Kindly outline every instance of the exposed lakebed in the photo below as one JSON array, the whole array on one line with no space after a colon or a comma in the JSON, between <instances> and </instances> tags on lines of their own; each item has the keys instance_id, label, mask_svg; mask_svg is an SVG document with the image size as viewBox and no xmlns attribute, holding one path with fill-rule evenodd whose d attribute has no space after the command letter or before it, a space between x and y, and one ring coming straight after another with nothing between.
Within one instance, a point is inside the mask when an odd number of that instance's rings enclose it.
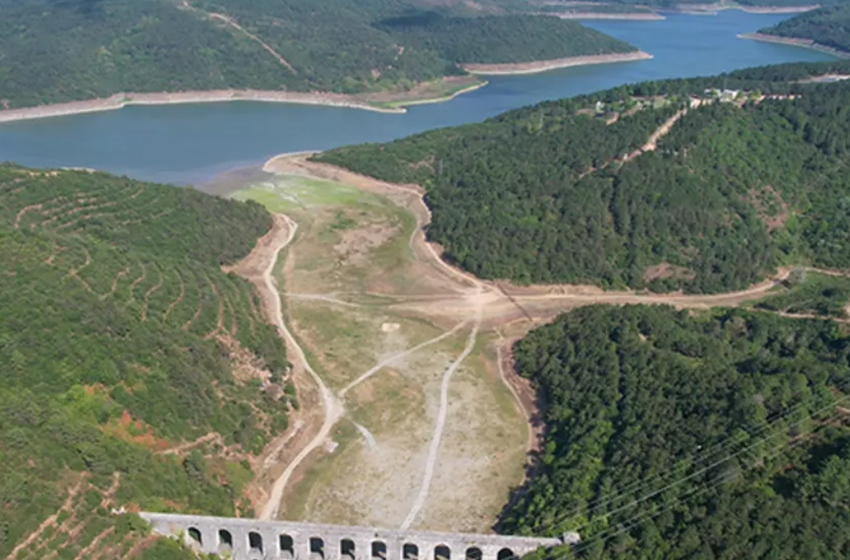
<instances>
[{"instance_id":1,"label":"exposed lakebed","mask_svg":"<svg viewBox=\"0 0 850 560\"><path fill-rule=\"evenodd\" d=\"M714 74L738 68L784 62L830 60L833 56L804 48L737 38L736 34L752 32L788 18L791 14L754 14L730 10L711 16L666 14L667 19L654 21L590 21L588 25L622 39L655 56L651 60L568 68L534 75L492 76L489 85L444 103L412 106L406 114L385 114L347 108L249 102L131 107L114 111L0 124L0 159L35 166L76 166L97 168L142 179L182 183L202 183L225 170L258 164L280 152L325 149L351 143L388 140L433 128L480 120L516 107L644 80Z\"/></svg>"}]
</instances>

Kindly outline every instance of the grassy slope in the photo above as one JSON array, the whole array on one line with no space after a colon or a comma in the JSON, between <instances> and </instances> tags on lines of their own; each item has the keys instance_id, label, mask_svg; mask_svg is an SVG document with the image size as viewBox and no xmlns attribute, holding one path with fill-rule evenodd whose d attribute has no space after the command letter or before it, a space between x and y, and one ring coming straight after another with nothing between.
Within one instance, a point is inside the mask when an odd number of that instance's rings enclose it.
<instances>
[{"instance_id":1,"label":"grassy slope","mask_svg":"<svg viewBox=\"0 0 850 560\"><path fill-rule=\"evenodd\" d=\"M219 268L244 256L270 225L270 215L259 206L220 200L191 190L127 180L100 173L31 170L7 164L0 167L0 270L0 441L1 557L59 509L74 488L79 489L58 517L18 558L44 558L50 550L62 550L61 558L72 558L100 533L107 532L86 558L116 558L143 538L134 521L108 516L111 507L231 514L252 510L241 491L252 476L245 459L286 426L287 401L274 387L283 385L287 366L282 343L260 315L258 301L249 284ZM186 453L164 456L157 451L214 432L218 442Z\"/></svg>"}]
</instances>

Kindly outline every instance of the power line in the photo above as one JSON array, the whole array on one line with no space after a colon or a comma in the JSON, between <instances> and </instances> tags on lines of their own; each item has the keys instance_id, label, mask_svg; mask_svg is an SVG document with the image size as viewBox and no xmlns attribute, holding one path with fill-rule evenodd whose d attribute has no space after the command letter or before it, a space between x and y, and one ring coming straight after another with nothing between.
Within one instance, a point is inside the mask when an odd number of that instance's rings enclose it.
<instances>
[{"instance_id":1,"label":"power line","mask_svg":"<svg viewBox=\"0 0 850 560\"><path fill-rule=\"evenodd\" d=\"M723 458L697 471L664 486L613 510L604 515L607 517L634 506L699 475L765 443L784 432L780 431L764 438L760 438L754 443ZM637 489L625 493L621 492L611 498L601 501L591 508L584 507L565 513L550 521L542 527L535 528L535 532L550 530L567 519L579 513L589 514L605 506L627 499L632 495L637 494ZM802 402L779 414L779 418L761 428L756 434L750 435L750 441L758 434L762 433L779 424L783 419L809 403ZM850 399L850 395L845 395L797 420L799 422L810 418L846 400ZM694 462L691 466L699 464L718 454L717 452L713 452ZM636 483L639 489L644 489L652 483L652 479L644 484L643 481ZM592 524L594 522L587 522L571 530L577 531ZM670 473L655 475L654 480L667 478ZM717 447L726 447L724 443Z\"/></svg>"},{"instance_id":2,"label":"power line","mask_svg":"<svg viewBox=\"0 0 850 560\"><path fill-rule=\"evenodd\" d=\"M778 423L784 418L809 404L805 402L800 402L792 407L783 411L778 411L766 420L766 424L752 433L739 434L718 443L713 446L701 451L691 462L690 467L698 465L722 453L728 452L728 448L758 436ZM548 522L548 526L544 526L540 530L552 527L570 517L584 513L589 513L626 498L628 494L632 494L644 489L655 482L668 478L671 472L657 474L650 478L636 481L619 490L616 495L606 498L598 498L582 506L579 506L564 514L557 519ZM729 441L736 438L741 441Z\"/></svg>"},{"instance_id":3,"label":"power line","mask_svg":"<svg viewBox=\"0 0 850 560\"><path fill-rule=\"evenodd\" d=\"M614 527L605 530L600 533L569 548L557 555L547 558L547 560L560 560L571 554L575 555L583 552L598 542L608 540L630 530L648 520L656 517L671 510L679 503L686 499L691 499L695 496L706 492L711 489L720 485L726 479L726 475L720 474L707 483L703 483L672 499L659 510L642 513L628 519ZM772 459L784 452L789 444L785 442L767 457ZM791 447L799 445L804 441L801 437L789 443ZM835 411L826 418L835 416Z\"/></svg>"}]
</instances>

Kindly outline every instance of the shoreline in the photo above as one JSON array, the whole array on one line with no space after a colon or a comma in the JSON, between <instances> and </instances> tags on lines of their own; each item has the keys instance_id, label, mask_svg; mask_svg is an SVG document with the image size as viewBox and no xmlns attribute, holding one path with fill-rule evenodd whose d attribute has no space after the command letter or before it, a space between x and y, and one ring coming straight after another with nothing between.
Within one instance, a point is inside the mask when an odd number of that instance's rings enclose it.
<instances>
[{"instance_id":1,"label":"shoreline","mask_svg":"<svg viewBox=\"0 0 850 560\"><path fill-rule=\"evenodd\" d=\"M106 98L45 105L0 111L0 123L118 110L131 105L162 105L248 101L330 106L360 109L386 113L402 113L407 112L402 108L383 108L339 94L286 92L257 90L211 90L207 91L192 91L168 93L118 93Z\"/></svg>"},{"instance_id":2,"label":"shoreline","mask_svg":"<svg viewBox=\"0 0 850 560\"><path fill-rule=\"evenodd\" d=\"M652 59L653 55L639 50L634 52L596 55L587 55L540 61L536 61L521 63L495 64L465 64L461 65L466 71L476 75L515 75L539 73L561 68L577 66L634 61Z\"/></svg>"},{"instance_id":3,"label":"shoreline","mask_svg":"<svg viewBox=\"0 0 850 560\"><path fill-rule=\"evenodd\" d=\"M318 92L292 92L261 90L244 90L230 89L222 90L146 93L132 93L122 92L103 98L4 110L0 110L0 124L29 120L112 111L135 105L144 106L187 104L220 103L243 101L324 106L358 109L389 114L405 114L410 106L445 102L489 85L485 79L443 96L405 99L402 95L397 99L379 99L369 100L350 95ZM474 77L481 75L506 75L539 73L565 67L651 59L652 55L642 51L599 55L588 55L522 63L494 64L472 64L460 65ZM453 77L447 77L440 81L449 82Z\"/></svg>"},{"instance_id":4,"label":"shoreline","mask_svg":"<svg viewBox=\"0 0 850 560\"><path fill-rule=\"evenodd\" d=\"M685 14L694 15L717 15L717 11L728 10L739 10L747 13L760 14L793 14L807 12L821 7L821 4L809 4L794 6L750 6L738 4L728 4L720 2L711 4L679 4L674 7L672 11Z\"/></svg>"},{"instance_id":5,"label":"shoreline","mask_svg":"<svg viewBox=\"0 0 850 560\"><path fill-rule=\"evenodd\" d=\"M485 80L462 88L448 95L438 97L418 99L414 99L407 101L385 102L385 105L392 108L393 107L403 108L418 105L443 103L453 100L459 96L479 89L489 85L488 81Z\"/></svg>"},{"instance_id":6,"label":"shoreline","mask_svg":"<svg viewBox=\"0 0 850 560\"><path fill-rule=\"evenodd\" d=\"M552 15L561 19L582 20L622 20L649 21L664 20L668 18L655 11L645 12L603 12L585 11L583 12L575 11L559 12L550 13L542 12L537 12L536 15Z\"/></svg>"},{"instance_id":7,"label":"shoreline","mask_svg":"<svg viewBox=\"0 0 850 560\"><path fill-rule=\"evenodd\" d=\"M850 58L850 52L844 51L820 44L811 39L777 36L755 32L755 33L738 34L737 37L740 38L766 42L807 48L828 54L836 57L842 59Z\"/></svg>"}]
</instances>

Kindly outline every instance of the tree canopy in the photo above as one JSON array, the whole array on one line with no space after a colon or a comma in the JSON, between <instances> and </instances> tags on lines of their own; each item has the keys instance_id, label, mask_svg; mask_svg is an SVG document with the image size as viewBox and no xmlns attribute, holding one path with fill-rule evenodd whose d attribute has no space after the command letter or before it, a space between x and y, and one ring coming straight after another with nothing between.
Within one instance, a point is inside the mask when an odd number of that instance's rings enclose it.
<instances>
[{"instance_id":1,"label":"tree canopy","mask_svg":"<svg viewBox=\"0 0 850 560\"><path fill-rule=\"evenodd\" d=\"M783 37L809 39L819 44L842 51L850 51L850 3L832 6L826 6L801 14L770 27L760 30L759 33Z\"/></svg>"},{"instance_id":2,"label":"tree canopy","mask_svg":"<svg viewBox=\"0 0 850 560\"><path fill-rule=\"evenodd\" d=\"M272 224L270 215L259 205L222 200L191 190L82 171L35 170L4 163L0 168L0 438L0 556L5 556L53 513L59 517L15 558L43 558L58 550L60 558L72 559L100 535L99 546L84 557L120 558L144 537L144 524L130 516L110 516L111 507L228 515L251 512L251 504L241 493L253 474L246 459L287 427L288 408L297 404L286 389L288 370L284 346L275 329L265 323L253 286L220 268L245 256ZM175 558L172 545L159 545L144 558ZM198 441L183 453L163 454L169 448Z\"/></svg>"},{"instance_id":3,"label":"tree canopy","mask_svg":"<svg viewBox=\"0 0 850 560\"><path fill-rule=\"evenodd\" d=\"M462 73L459 63L497 62L506 63L589 54L633 51L635 47L574 22L553 17L506 13L505 1L477 2L478 12L457 1L434 10L426 0L197 0L182 2L163 0L0 0L0 109L106 97L119 92L136 93L223 89L227 88L352 93L408 88L416 83Z\"/></svg>"},{"instance_id":4,"label":"tree canopy","mask_svg":"<svg viewBox=\"0 0 850 560\"><path fill-rule=\"evenodd\" d=\"M724 309L695 313L665 307L632 306L624 307L596 306L578 309L533 332L514 346L517 370L532 380L545 404L544 417L547 429L537 470L525 491L505 512L501 529L509 533L552 534L578 529L584 541L570 551L554 551L549 558L640 559L836 559L850 556L850 517L847 513L850 484L850 429L846 406L850 377L850 339L833 322L782 318L773 314Z\"/></svg>"},{"instance_id":5,"label":"tree canopy","mask_svg":"<svg viewBox=\"0 0 850 560\"><path fill-rule=\"evenodd\" d=\"M509 279L521 283L592 283L606 286L711 292L743 288L784 264L810 264L830 268L850 267L844 162L850 143L850 84L801 84L799 79L850 68L850 62L756 68L715 77L642 83L518 109L479 123L427 132L393 142L346 147L320 154L314 158L388 181L423 184L432 216L427 236L443 246L447 258L481 277Z\"/></svg>"}]
</instances>

